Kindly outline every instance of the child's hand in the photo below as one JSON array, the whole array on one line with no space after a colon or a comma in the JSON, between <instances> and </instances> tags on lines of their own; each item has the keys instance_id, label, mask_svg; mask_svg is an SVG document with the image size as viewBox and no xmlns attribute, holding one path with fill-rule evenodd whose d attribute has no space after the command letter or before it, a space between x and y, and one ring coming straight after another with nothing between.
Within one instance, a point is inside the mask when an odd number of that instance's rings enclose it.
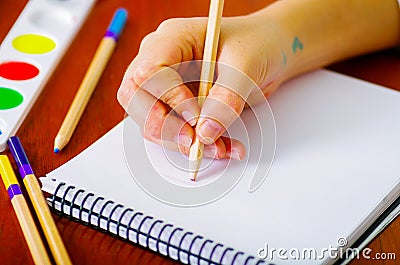
<instances>
[{"instance_id":1,"label":"child's hand","mask_svg":"<svg viewBox=\"0 0 400 265\"><path fill-rule=\"evenodd\" d=\"M357 0L353 1L341 0L306 0L302 1L280 0L251 15L231 18L222 18L221 31L217 61L234 68L251 78L259 87L266 96L289 78L345 58L397 45L400 37L398 3L393 0L377 1L371 0ZM246 78L238 78L237 71L233 73L217 64L217 82L229 86L214 85L201 111L192 92L182 81L181 74L187 65L176 68L170 67L183 62L202 59L207 18L168 19L154 32L145 37L141 45L139 53L128 68L118 92L118 100L128 113L142 128L144 137L151 141L187 154L194 135L193 125L197 122L197 135L206 146L204 155L219 158L229 158L242 159L245 154L245 147L238 141L220 136L241 113L246 102L252 104L264 99ZM171 107L179 116L168 114ZM159 73L150 81L144 82L155 73ZM386 28L382 32L382 24Z\"/></svg>"},{"instance_id":2,"label":"child's hand","mask_svg":"<svg viewBox=\"0 0 400 265\"><path fill-rule=\"evenodd\" d=\"M156 31L146 36L143 40L138 54L129 67L124 77L118 92L118 100L132 118L139 124L146 139L156 143L161 144L170 149L180 150L187 155L193 139L194 131L193 125L198 124L198 137L205 145L204 155L209 157L242 159L245 154L245 149L242 143L237 140L221 137L222 133L233 123L243 110L246 102L253 104L252 94L257 88L248 80L234 80L239 78L227 68L217 65L217 82L224 84L230 84L230 88L214 85L201 111L192 92L183 82L179 73L182 67L176 71L167 67L183 62L202 59L204 41L206 30L207 18L186 18L182 19L171 19L162 23ZM267 95L277 87L281 82L280 76L286 62L283 52L279 47L279 31L271 25L269 31L251 15L242 17L224 18L221 25L221 31L217 61L235 68L248 76L262 89L263 93ZM151 76L161 70L164 70L155 76L158 81L148 81ZM168 115L170 108L174 109L180 116ZM255 100L264 100L259 93ZM267 36L269 41L265 41Z\"/></svg>"}]
</instances>

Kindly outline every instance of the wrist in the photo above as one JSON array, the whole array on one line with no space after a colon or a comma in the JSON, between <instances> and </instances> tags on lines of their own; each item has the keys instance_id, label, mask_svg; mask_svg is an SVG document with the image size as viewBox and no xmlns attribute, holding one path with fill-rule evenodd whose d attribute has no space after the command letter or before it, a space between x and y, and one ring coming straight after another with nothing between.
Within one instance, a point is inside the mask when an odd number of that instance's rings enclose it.
<instances>
[{"instance_id":1,"label":"wrist","mask_svg":"<svg viewBox=\"0 0 400 265\"><path fill-rule=\"evenodd\" d=\"M261 43L260 48L265 50L268 55L265 59L268 66L269 75L275 75L274 82L281 83L287 80L293 76L295 72L300 70L298 69L302 67L298 56L294 55L303 49L303 44L299 42L296 47L293 47L293 42L295 35L292 29L277 16L268 11L271 9L272 5L252 14L248 15L249 20L253 21L255 32ZM292 50L295 49L295 54Z\"/></svg>"},{"instance_id":2,"label":"wrist","mask_svg":"<svg viewBox=\"0 0 400 265\"><path fill-rule=\"evenodd\" d=\"M398 43L400 38L399 7L396 0L386 0L377 2L373 0L357 0L348 2L347 0L307 0L303 1L287 0L280 0L253 14L262 24L275 27L279 32L281 49L286 53L287 67L285 71L285 80L299 74L351 57L370 52L394 46Z\"/></svg>"}]
</instances>

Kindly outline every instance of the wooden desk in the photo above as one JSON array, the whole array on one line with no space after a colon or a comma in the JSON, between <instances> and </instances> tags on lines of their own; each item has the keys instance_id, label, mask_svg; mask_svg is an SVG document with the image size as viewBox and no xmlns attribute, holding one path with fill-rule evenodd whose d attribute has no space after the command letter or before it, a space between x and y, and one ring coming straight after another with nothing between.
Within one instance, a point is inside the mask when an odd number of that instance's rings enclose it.
<instances>
[{"instance_id":1,"label":"wooden desk","mask_svg":"<svg viewBox=\"0 0 400 265\"><path fill-rule=\"evenodd\" d=\"M141 39L148 33L156 29L160 22L170 17L207 16L209 1L157 0L153 1L133 0L99 0L88 17L80 32L51 78L18 132L36 172L40 176L63 164L83 150L118 123L124 117L124 112L117 102L116 93L124 71L137 52ZM115 9L121 6L126 7L130 13L127 26L121 37L116 50L90 101L72 140L60 154L53 154L53 140L66 113L93 55ZM125 242L67 219L54 216L68 251L75 264L175 264L175 262L140 247ZM329 68L369 81L400 90L400 52L385 51L380 53L354 59L335 65ZM30 255L3 185L0 185L0 264L33 264ZM400 217L368 246L375 252L393 252L397 254L397 265L400 261ZM0 0L0 9L2 13L0 20L0 41L4 38L27 1L25 0ZM272 0L226 0L224 16L228 16L245 14L266 6ZM396 261L373 260L367 264L396 264ZM358 260L351 264L363 264L368 261Z\"/></svg>"}]
</instances>

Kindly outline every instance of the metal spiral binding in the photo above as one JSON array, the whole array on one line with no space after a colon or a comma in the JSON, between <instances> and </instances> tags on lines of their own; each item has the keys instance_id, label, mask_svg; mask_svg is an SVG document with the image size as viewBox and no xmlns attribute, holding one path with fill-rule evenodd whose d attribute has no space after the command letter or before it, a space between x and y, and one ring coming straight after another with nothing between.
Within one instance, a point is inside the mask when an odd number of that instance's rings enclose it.
<instances>
[{"instance_id":1,"label":"metal spiral binding","mask_svg":"<svg viewBox=\"0 0 400 265\"><path fill-rule=\"evenodd\" d=\"M161 220L157 220L154 222L153 223L149 229L149 234L150 235L152 230L154 229L155 225L159 223L160 224L164 222ZM146 238L146 245L149 246L150 236L149 236ZM158 250L157 251L158 253Z\"/></svg>"},{"instance_id":2,"label":"metal spiral binding","mask_svg":"<svg viewBox=\"0 0 400 265\"><path fill-rule=\"evenodd\" d=\"M118 204L110 200L105 201L105 197L96 196L92 193L85 194L84 190L78 189L73 185L68 186L62 182L57 185L53 195L48 199L55 212L59 215L76 220L97 229L99 229L105 232L114 233L110 231L111 224L115 225L116 229L116 235L126 239L131 242L139 244L150 249L150 239L155 243L155 251L161 254L160 247L160 243L166 246L166 255L172 258L171 250L175 250L178 253L176 259L182 262L187 262L200 265L206 263L214 265L222 264L225 257L229 252L234 252L234 256L229 264L236 264L238 258L246 253L236 251L232 248L205 238L199 235L195 235L191 232L187 232L183 229L164 222L163 220L154 219L152 216L145 215L141 212L129 208L125 208L122 204ZM257 261L255 265L265 264L264 260L258 260L253 256L247 256L244 265L249 264L252 260ZM208 257L201 256L207 244L214 245L211 249ZM219 257L219 261L213 261L217 248L221 248L224 250ZM191 251L197 241L201 242L201 246L197 253ZM187 250L182 246L185 239L191 241ZM117 220L113 216L119 210L124 209ZM141 230L146 222L150 223L148 231ZM152 236L152 232L157 226L159 230L156 236ZM94 210L99 203L103 203L98 213ZM131 227L138 218L141 218L136 228ZM106 228L101 228L101 220L106 221ZM103 213L107 207L110 209L108 217ZM78 218L73 215L74 209L79 211ZM135 238L131 239L129 234L132 232L136 234ZM177 239L178 245L171 244L173 239ZM87 214L87 222L83 220L83 213ZM92 216L97 217L97 223L92 222ZM126 230L125 235L121 235L121 227ZM90 198L95 199L87 206L85 206ZM79 196L84 196L79 204L77 202ZM145 237L145 241L140 242L140 236ZM187 255L187 261L182 257L182 253ZM124 218L129 218L126 224L123 222ZM190 258L195 258L198 262L192 262ZM71 202L66 198L72 196ZM164 234L168 239L162 240ZM187 238L194 237L191 239Z\"/></svg>"},{"instance_id":3,"label":"metal spiral binding","mask_svg":"<svg viewBox=\"0 0 400 265\"><path fill-rule=\"evenodd\" d=\"M72 207L71 208L70 206L70 211L69 216L73 216L73 211L74 207L72 206L76 205L74 204L76 199L80 193L84 193L84 190L80 189L75 193L75 194L71 202Z\"/></svg>"},{"instance_id":4,"label":"metal spiral binding","mask_svg":"<svg viewBox=\"0 0 400 265\"><path fill-rule=\"evenodd\" d=\"M201 254L206 244L208 243L212 244L213 242L212 240L208 239L204 241L199 251L199 255L201 256ZM198 265L200 265L200 260L198 260ZM210 258L212 261L211 257Z\"/></svg>"},{"instance_id":5,"label":"metal spiral binding","mask_svg":"<svg viewBox=\"0 0 400 265\"><path fill-rule=\"evenodd\" d=\"M171 246L171 241L175 232L179 231L183 231L183 229L178 227L179 228L175 228L170 235L167 243L167 256L170 256L170 247L168 246ZM190 253L190 248L189 251ZM179 249L178 252L179 254Z\"/></svg>"},{"instance_id":6,"label":"metal spiral binding","mask_svg":"<svg viewBox=\"0 0 400 265\"><path fill-rule=\"evenodd\" d=\"M101 228L100 227L100 223L102 218L107 219L111 219L108 217L104 217L103 212L105 208L106 208L108 204L114 204L114 202L109 200L102 206L102 207L98 214L97 219L98 217L97 222L97 227ZM108 228L109 226L110 220L108 220L107 225Z\"/></svg>"},{"instance_id":7,"label":"metal spiral binding","mask_svg":"<svg viewBox=\"0 0 400 265\"><path fill-rule=\"evenodd\" d=\"M117 235L121 234L118 232L120 231L119 229L121 225L121 223L125 215L129 212L133 212L133 210L129 208L128 208L126 209L125 209L123 213L121 215L117 223L117 227L116 229L117 231Z\"/></svg>"},{"instance_id":8,"label":"metal spiral binding","mask_svg":"<svg viewBox=\"0 0 400 265\"><path fill-rule=\"evenodd\" d=\"M186 232L182 237L179 243L178 248L181 249L183 241L184 241L184 238L188 235L193 235L193 233L191 232ZM178 260L181 260L180 253L178 250L177 257L178 255ZM188 256L188 261L190 258L190 256Z\"/></svg>"},{"instance_id":9,"label":"metal spiral binding","mask_svg":"<svg viewBox=\"0 0 400 265\"><path fill-rule=\"evenodd\" d=\"M154 218L150 216L145 216L140 223L137 229L139 230L137 231L140 231L142 226L146 221L147 220L153 220ZM149 233L148 231L149 236L147 236L146 241L146 247L149 247L148 243L150 236L151 231L149 228ZM139 239L140 234L138 232L136 235L136 242L139 243L140 237Z\"/></svg>"},{"instance_id":10,"label":"metal spiral binding","mask_svg":"<svg viewBox=\"0 0 400 265\"><path fill-rule=\"evenodd\" d=\"M123 208L123 205L121 204L117 204L119 205L116 205L110 213L109 217L108 215L107 224L107 229L105 230L109 231L110 229L110 227L111 219L115 211L119 208ZM117 225L118 227L118 224Z\"/></svg>"},{"instance_id":11,"label":"metal spiral binding","mask_svg":"<svg viewBox=\"0 0 400 265\"><path fill-rule=\"evenodd\" d=\"M144 214L140 212L136 212L131 218L127 225L126 236L125 236L129 241L129 234L130 230L131 230L137 234L140 232L135 229L131 229L131 226L134 220L137 216L141 216ZM135 243L139 243L137 242L139 241L135 242Z\"/></svg>"},{"instance_id":12,"label":"metal spiral binding","mask_svg":"<svg viewBox=\"0 0 400 265\"><path fill-rule=\"evenodd\" d=\"M226 254L230 251L234 251L233 248L227 247L229 248L226 248L220 258L220 259L219 263L222 264L222 262Z\"/></svg>"},{"instance_id":13,"label":"metal spiral binding","mask_svg":"<svg viewBox=\"0 0 400 265\"><path fill-rule=\"evenodd\" d=\"M219 243L217 243L213 248L210 254L210 260L214 259L213 258L213 256L215 252L218 247L223 247L223 245Z\"/></svg>"},{"instance_id":14,"label":"metal spiral binding","mask_svg":"<svg viewBox=\"0 0 400 265\"><path fill-rule=\"evenodd\" d=\"M244 252L239 251L238 253L237 251L233 258L232 262L233 264L240 255L244 255Z\"/></svg>"},{"instance_id":15,"label":"metal spiral binding","mask_svg":"<svg viewBox=\"0 0 400 265\"><path fill-rule=\"evenodd\" d=\"M249 263L247 262L251 262L249 261L256 259L252 256L248 256L246 260L245 261L244 265L247 265Z\"/></svg>"},{"instance_id":16,"label":"metal spiral binding","mask_svg":"<svg viewBox=\"0 0 400 265\"><path fill-rule=\"evenodd\" d=\"M171 227L171 228L174 227L170 224L164 224L164 225L160 231L157 237L156 242L156 250L158 253L159 251L160 253L159 244L161 241L161 237L163 233L166 228Z\"/></svg>"},{"instance_id":17,"label":"metal spiral binding","mask_svg":"<svg viewBox=\"0 0 400 265\"><path fill-rule=\"evenodd\" d=\"M92 224L91 222L92 218L91 218L94 211L93 211L96 205L99 201L103 201L105 199L102 197L97 197L93 203L88 214L88 223L91 224ZM100 228L98 227L98 226L94 228L96 229Z\"/></svg>"},{"instance_id":18,"label":"metal spiral binding","mask_svg":"<svg viewBox=\"0 0 400 265\"><path fill-rule=\"evenodd\" d=\"M192 248L194 244L197 239L203 239L203 237L198 235L196 235L193 240L192 240L188 250L188 260L190 264L190 258L192 255L191 256L192 250Z\"/></svg>"},{"instance_id":19,"label":"metal spiral binding","mask_svg":"<svg viewBox=\"0 0 400 265\"><path fill-rule=\"evenodd\" d=\"M94 194L93 193L89 193L88 195L87 193L87 197L86 195L84 199L83 199L79 209L79 220L81 220L83 222L87 225L91 222L84 222L82 218L83 208L87 199L91 197L94 197Z\"/></svg>"}]
</instances>

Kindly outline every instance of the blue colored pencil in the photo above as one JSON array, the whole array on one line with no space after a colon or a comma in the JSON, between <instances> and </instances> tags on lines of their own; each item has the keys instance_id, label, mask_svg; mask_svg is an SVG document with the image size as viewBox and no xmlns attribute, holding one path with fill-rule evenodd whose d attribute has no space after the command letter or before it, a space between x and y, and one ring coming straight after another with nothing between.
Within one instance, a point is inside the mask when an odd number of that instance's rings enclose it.
<instances>
[{"instance_id":1,"label":"blue colored pencil","mask_svg":"<svg viewBox=\"0 0 400 265\"><path fill-rule=\"evenodd\" d=\"M120 8L116 12L95 54L75 97L65 118L55 139L54 146L54 152L57 153L67 145L92 94L114 50L119 36L123 29L127 19L127 10Z\"/></svg>"}]
</instances>

